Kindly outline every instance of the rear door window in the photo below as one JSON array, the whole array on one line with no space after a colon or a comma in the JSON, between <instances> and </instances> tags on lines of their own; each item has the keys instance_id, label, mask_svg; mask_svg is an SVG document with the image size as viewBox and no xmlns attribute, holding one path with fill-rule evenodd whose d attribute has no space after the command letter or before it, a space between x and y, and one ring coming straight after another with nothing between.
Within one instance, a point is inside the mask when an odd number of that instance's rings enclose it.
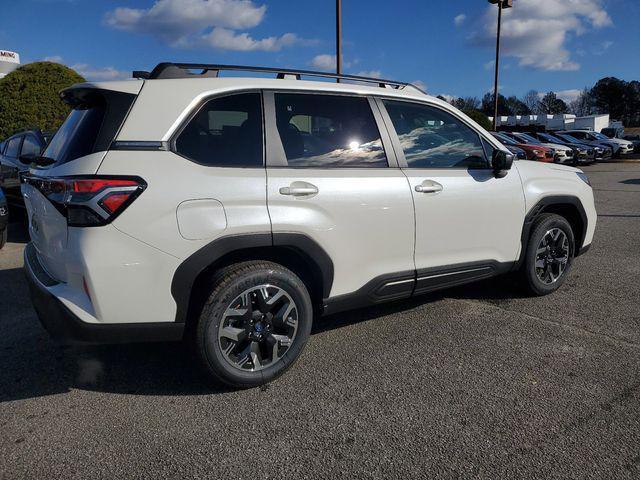
<instances>
[{"instance_id":1,"label":"rear door window","mask_svg":"<svg viewBox=\"0 0 640 480\"><path fill-rule=\"evenodd\" d=\"M36 156L40 154L41 148L39 143L36 138L31 135L26 135L23 142L21 151L21 155Z\"/></svg>"},{"instance_id":2,"label":"rear door window","mask_svg":"<svg viewBox=\"0 0 640 480\"><path fill-rule=\"evenodd\" d=\"M200 109L179 134L175 142L175 149L177 153L202 165L218 167L263 167L263 144L261 94L257 93L246 93L211 99Z\"/></svg>"},{"instance_id":3,"label":"rear door window","mask_svg":"<svg viewBox=\"0 0 640 480\"><path fill-rule=\"evenodd\" d=\"M22 136L18 136L12 138L8 141L5 153L6 157L17 158L19 155L21 142L23 138Z\"/></svg>"},{"instance_id":4,"label":"rear door window","mask_svg":"<svg viewBox=\"0 0 640 480\"><path fill-rule=\"evenodd\" d=\"M333 95L275 93L276 123L288 164L292 167L341 168L379 168L388 166L387 158L382 144L381 137L367 98Z\"/></svg>"}]
</instances>

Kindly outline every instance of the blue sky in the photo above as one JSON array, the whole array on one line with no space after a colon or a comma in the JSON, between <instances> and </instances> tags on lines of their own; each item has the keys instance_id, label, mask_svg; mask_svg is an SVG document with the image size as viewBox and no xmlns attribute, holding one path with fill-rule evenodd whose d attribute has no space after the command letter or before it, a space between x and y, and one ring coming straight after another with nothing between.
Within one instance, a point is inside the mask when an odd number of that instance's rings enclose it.
<instances>
[{"instance_id":1,"label":"blue sky","mask_svg":"<svg viewBox=\"0 0 640 480\"><path fill-rule=\"evenodd\" d=\"M150 69L160 61L184 61L245 64L321 69L332 69L334 49L334 24L335 2L330 0L3 0L3 21L0 27L0 48L20 52L22 63L48 58L74 67L92 81L127 77L132 69ZM491 88L496 8L483 0L343 0L345 71L423 83L431 94L480 97ZM627 80L640 79L640 0L514 0L514 8L505 12L501 81L502 93L520 95L531 89L562 92L568 100L580 89L606 76L616 76Z\"/></svg>"}]
</instances>

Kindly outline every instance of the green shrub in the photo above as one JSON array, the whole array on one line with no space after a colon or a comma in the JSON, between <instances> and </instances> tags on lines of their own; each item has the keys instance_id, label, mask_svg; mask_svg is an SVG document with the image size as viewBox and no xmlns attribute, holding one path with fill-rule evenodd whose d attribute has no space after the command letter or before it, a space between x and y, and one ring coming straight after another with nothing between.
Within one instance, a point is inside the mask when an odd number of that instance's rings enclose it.
<instances>
[{"instance_id":1,"label":"green shrub","mask_svg":"<svg viewBox=\"0 0 640 480\"><path fill-rule=\"evenodd\" d=\"M62 102L59 96L61 90L73 84L86 81L77 73L68 67L53 62L35 62L20 67L0 80L0 141L20 129L39 128L44 131L56 130L61 124L69 113L69 107Z\"/></svg>"},{"instance_id":2,"label":"green shrub","mask_svg":"<svg viewBox=\"0 0 640 480\"><path fill-rule=\"evenodd\" d=\"M492 130L492 125L487 116L483 112L473 109L475 110L464 110L463 113L464 113L481 126L487 130Z\"/></svg>"}]
</instances>

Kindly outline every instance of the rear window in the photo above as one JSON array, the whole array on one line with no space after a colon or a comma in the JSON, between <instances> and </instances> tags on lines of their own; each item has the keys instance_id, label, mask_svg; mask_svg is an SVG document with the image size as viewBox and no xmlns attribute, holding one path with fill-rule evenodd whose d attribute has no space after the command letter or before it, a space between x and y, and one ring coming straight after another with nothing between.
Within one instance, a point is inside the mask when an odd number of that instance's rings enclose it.
<instances>
[{"instance_id":1,"label":"rear window","mask_svg":"<svg viewBox=\"0 0 640 480\"><path fill-rule=\"evenodd\" d=\"M92 153L94 145L104 118L105 109L101 106L97 106L92 108L83 108L73 109L63 124L54 136L42 156L51 158L55 160L57 164L62 164Z\"/></svg>"},{"instance_id":2,"label":"rear window","mask_svg":"<svg viewBox=\"0 0 640 480\"><path fill-rule=\"evenodd\" d=\"M137 95L107 90L87 88L74 88L63 91L62 99L73 108L65 121L53 137L42 155L52 159L59 165L85 156L97 152L106 151L114 139Z\"/></svg>"}]
</instances>

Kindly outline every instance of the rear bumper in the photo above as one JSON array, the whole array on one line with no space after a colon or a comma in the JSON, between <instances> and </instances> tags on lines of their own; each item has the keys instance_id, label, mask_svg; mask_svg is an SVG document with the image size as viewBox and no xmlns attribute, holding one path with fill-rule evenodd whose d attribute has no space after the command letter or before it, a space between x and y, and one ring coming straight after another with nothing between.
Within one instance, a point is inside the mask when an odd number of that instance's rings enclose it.
<instances>
[{"instance_id":1,"label":"rear bumper","mask_svg":"<svg viewBox=\"0 0 640 480\"><path fill-rule=\"evenodd\" d=\"M24 252L24 270L27 280L33 305L41 323L45 329L56 342L64 344L102 344L171 341L177 341L182 339L184 331L184 324L171 322L156 323L98 324L91 324L83 321L67 308L48 288L54 280L49 277L39 264L33 245L28 244Z\"/></svg>"}]
</instances>

